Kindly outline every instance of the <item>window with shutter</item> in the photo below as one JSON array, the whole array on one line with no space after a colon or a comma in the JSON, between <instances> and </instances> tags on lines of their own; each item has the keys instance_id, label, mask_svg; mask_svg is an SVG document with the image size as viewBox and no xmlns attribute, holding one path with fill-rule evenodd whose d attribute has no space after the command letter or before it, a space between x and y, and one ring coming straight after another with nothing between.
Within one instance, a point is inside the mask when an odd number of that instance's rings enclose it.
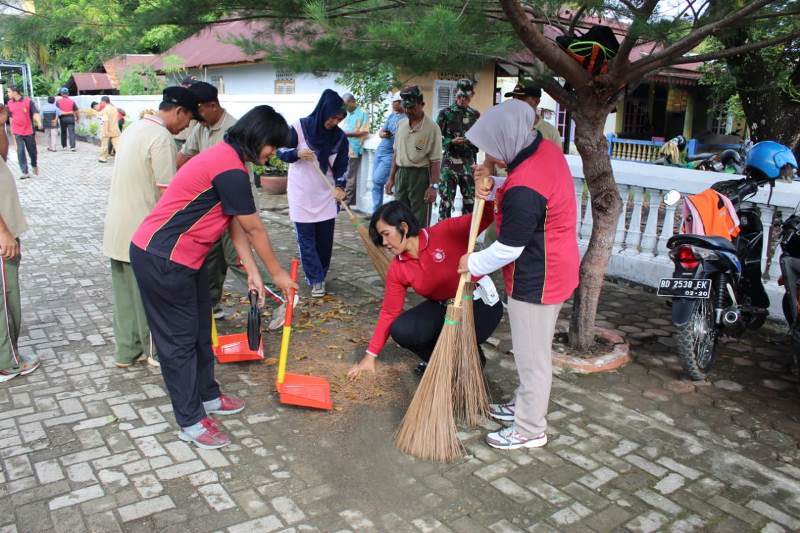
<instances>
[{"instance_id":1,"label":"window with shutter","mask_svg":"<svg viewBox=\"0 0 800 533\"><path fill-rule=\"evenodd\" d=\"M440 110L452 105L455 101L455 94L457 90L457 82L452 80L437 80L434 85L435 100L432 118L435 121Z\"/></svg>"}]
</instances>

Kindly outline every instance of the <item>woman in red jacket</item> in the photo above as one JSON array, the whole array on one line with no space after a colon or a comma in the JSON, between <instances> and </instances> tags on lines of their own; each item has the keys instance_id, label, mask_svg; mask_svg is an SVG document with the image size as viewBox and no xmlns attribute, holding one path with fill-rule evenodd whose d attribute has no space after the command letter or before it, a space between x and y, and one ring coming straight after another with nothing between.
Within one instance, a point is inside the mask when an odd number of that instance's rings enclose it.
<instances>
[{"instance_id":1,"label":"woman in red jacket","mask_svg":"<svg viewBox=\"0 0 800 533\"><path fill-rule=\"evenodd\" d=\"M370 224L370 234L376 245L385 247L395 256L387 273L383 303L373 335L363 359L348 372L352 379L365 371L374 372L376 359L390 335L401 346L415 353L422 361L416 371L423 372L432 353L444 323L447 301L455 296L459 281L458 260L466 252L472 214L445 220L429 228L421 228L409 207L397 200L383 205L373 214ZM486 361L480 346L493 332L502 318L503 306L489 277L483 277L475 290L474 308L476 333L482 365ZM409 310L403 311L406 294L409 287L426 300ZM490 202L484 210L479 231L486 229L493 222L493 208Z\"/></svg>"}]
</instances>

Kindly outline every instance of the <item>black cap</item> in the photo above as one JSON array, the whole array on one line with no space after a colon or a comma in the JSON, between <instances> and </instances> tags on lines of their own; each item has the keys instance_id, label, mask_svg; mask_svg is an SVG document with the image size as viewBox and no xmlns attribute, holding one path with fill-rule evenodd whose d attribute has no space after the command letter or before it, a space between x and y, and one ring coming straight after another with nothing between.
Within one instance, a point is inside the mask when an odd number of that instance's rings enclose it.
<instances>
[{"instance_id":1,"label":"black cap","mask_svg":"<svg viewBox=\"0 0 800 533\"><path fill-rule=\"evenodd\" d=\"M216 87L206 82L200 81L196 81L187 88L195 95L199 104L201 103L214 102L218 101L218 91Z\"/></svg>"},{"instance_id":2,"label":"black cap","mask_svg":"<svg viewBox=\"0 0 800 533\"><path fill-rule=\"evenodd\" d=\"M403 108L410 108L423 101L423 97L421 92L418 86L414 85L404 87L400 92L400 97Z\"/></svg>"},{"instance_id":3,"label":"black cap","mask_svg":"<svg viewBox=\"0 0 800 533\"><path fill-rule=\"evenodd\" d=\"M192 75L183 78L180 82L182 86L187 87L198 81L196 76Z\"/></svg>"},{"instance_id":4,"label":"black cap","mask_svg":"<svg viewBox=\"0 0 800 533\"><path fill-rule=\"evenodd\" d=\"M505 93L504 97L532 97L541 98L542 93L541 88L533 86L527 86L518 83L511 92Z\"/></svg>"},{"instance_id":5,"label":"black cap","mask_svg":"<svg viewBox=\"0 0 800 533\"><path fill-rule=\"evenodd\" d=\"M197 98L193 92L186 88L178 86L167 87L163 92L162 101L168 103L183 107L190 111L196 120L202 120L202 118L198 112L198 102Z\"/></svg>"}]
</instances>

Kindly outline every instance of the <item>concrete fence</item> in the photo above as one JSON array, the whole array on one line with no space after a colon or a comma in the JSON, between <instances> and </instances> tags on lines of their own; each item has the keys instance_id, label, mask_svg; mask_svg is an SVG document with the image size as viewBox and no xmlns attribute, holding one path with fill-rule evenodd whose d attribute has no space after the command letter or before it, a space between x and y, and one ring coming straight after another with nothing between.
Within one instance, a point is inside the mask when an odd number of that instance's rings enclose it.
<instances>
[{"instance_id":1,"label":"concrete fence","mask_svg":"<svg viewBox=\"0 0 800 533\"><path fill-rule=\"evenodd\" d=\"M677 232L680 223L681 205L667 206L663 201L664 193L673 189L685 194L699 193L717 181L736 178L740 176L631 162L611 160L618 189L625 205L624 216L620 217L614 238L614 249L607 274L656 288L660 277L672 277L673 267L666 245L669 238ZM780 273L778 259L781 247L775 246L770 234L773 222L784 220L791 215L800 199L800 182L778 183L768 204L769 188L764 188L751 200L761 208L761 219L764 229L764 242L771 245L763 247L762 268L765 287L770 298L770 315L782 319L781 302L784 290L776 284ZM586 250L593 226L589 194L584 182L582 163L579 156L568 155L567 159L573 175L578 208L577 223L577 235L582 254ZM366 143L367 151L362 159L357 206L362 212L371 213L371 175L373 150L377 143L373 138ZM459 213L461 207L459 194L454 212ZM432 208L435 222L438 203Z\"/></svg>"}]
</instances>

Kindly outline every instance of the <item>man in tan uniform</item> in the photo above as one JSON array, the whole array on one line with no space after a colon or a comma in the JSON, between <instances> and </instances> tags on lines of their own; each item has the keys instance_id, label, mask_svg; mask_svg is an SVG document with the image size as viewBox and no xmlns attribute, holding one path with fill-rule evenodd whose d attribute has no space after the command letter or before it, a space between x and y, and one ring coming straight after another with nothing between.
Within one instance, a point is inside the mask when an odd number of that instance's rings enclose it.
<instances>
[{"instance_id":1,"label":"man in tan uniform","mask_svg":"<svg viewBox=\"0 0 800 533\"><path fill-rule=\"evenodd\" d=\"M111 104L109 96L102 96L101 101L104 106L100 112L100 116L102 124L101 129L101 149L98 161L103 163L107 162L109 155L109 143L112 144L114 152L117 153L119 137L121 133L119 127L119 112L117 108Z\"/></svg>"},{"instance_id":2,"label":"man in tan uniform","mask_svg":"<svg viewBox=\"0 0 800 533\"><path fill-rule=\"evenodd\" d=\"M195 81L189 88L198 99L198 111L202 119L191 130L177 157L177 167L179 168L194 156L222 141L228 129L236 123L237 119L220 106L217 88L207 82ZM209 289L214 317L218 319L224 318L224 312L220 304L225 279L229 268L246 283L247 278L246 274L239 264L238 255L227 231L210 251L206 260L206 264L209 276ZM258 199L258 193L253 191L254 199ZM251 190L253 185L251 178Z\"/></svg>"},{"instance_id":3,"label":"man in tan uniform","mask_svg":"<svg viewBox=\"0 0 800 533\"><path fill-rule=\"evenodd\" d=\"M517 84L512 91L503 95L506 97L512 97L523 101L529 104L534 110L536 117L533 127L541 133L544 139L554 142L558 147L562 146L562 140L558 131L552 124L543 119L538 110L541 97L541 88L533 86L526 86L522 84Z\"/></svg>"},{"instance_id":4,"label":"man in tan uniform","mask_svg":"<svg viewBox=\"0 0 800 533\"><path fill-rule=\"evenodd\" d=\"M149 364L157 366L151 345L149 331L137 283L130 265L129 249L133 235L142 221L152 210L161 194L158 185L170 183L176 169L176 148L172 135L184 129L197 112L196 96L187 89L180 87L170 87L165 90L157 115L147 115L127 128L122 133L113 171L103 238L103 254L110 258L112 278L115 344L115 364L121 368L129 367L145 353Z\"/></svg>"},{"instance_id":5,"label":"man in tan uniform","mask_svg":"<svg viewBox=\"0 0 800 533\"><path fill-rule=\"evenodd\" d=\"M40 365L37 357L24 357L17 351L21 322L21 303L18 274L20 261L20 249L19 236L28 228L22 212L14 179L6 164L8 149L8 140L4 127L0 126L0 204L0 382L4 382L18 376L30 374ZM0 125L5 124L8 119L8 110L4 107L0 107Z\"/></svg>"}]
</instances>

